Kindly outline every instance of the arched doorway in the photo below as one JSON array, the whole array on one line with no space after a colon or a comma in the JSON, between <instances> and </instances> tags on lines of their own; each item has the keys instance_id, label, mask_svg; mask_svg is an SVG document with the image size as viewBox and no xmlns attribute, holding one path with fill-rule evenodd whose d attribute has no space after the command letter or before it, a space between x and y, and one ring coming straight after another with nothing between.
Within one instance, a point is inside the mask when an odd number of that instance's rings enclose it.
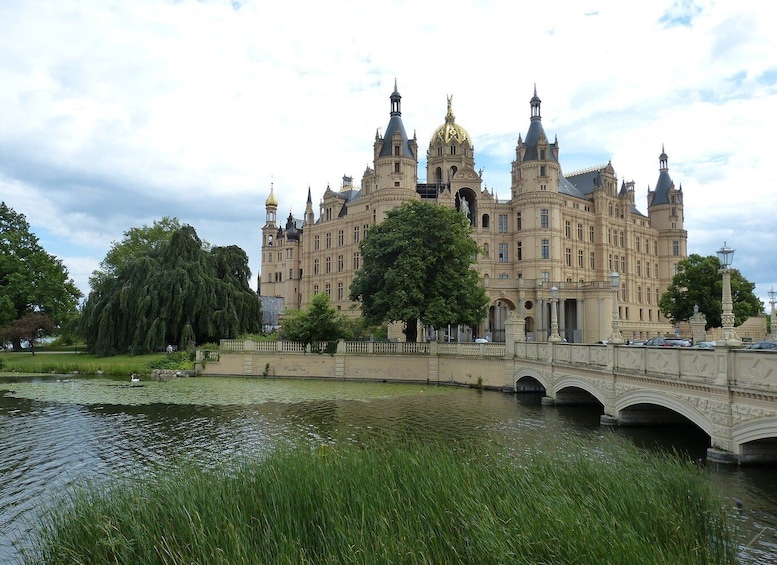
<instances>
[{"instance_id":1,"label":"arched doorway","mask_svg":"<svg viewBox=\"0 0 777 565\"><path fill-rule=\"evenodd\" d=\"M512 301L502 298L492 302L489 308L488 324L486 329L487 337L490 333L490 341L497 342L505 342L505 323L510 315L510 311L516 309Z\"/></svg>"},{"instance_id":2,"label":"arched doorway","mask_svg":"<svg viewBox=\"0 0 777 565\"><path fill-rule=\"evenodd\" d=\"M525 332L527 341L535 341L535 320L533 316L525 316Z\"/></svg>"}]
</instances>

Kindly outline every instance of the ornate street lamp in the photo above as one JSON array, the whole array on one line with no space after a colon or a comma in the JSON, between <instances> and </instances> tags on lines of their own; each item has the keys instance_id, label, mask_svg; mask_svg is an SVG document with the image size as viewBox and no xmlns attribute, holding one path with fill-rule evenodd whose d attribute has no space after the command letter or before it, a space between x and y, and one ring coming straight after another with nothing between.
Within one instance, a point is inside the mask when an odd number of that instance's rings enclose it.
<instances>
[{"instance_id":1,"label":"ornate street lamp","mask_svg":"<svg viewBox=\"0 0 777 565\"><path fill-rule=\"evenodd\" d=\"M742 342L734 329L734 323L733 304L731 295L730 274L730 267L733 260L733 255L735 250L727 246L724 241L723 247L717 253L721 267L718 272L722 274L723 279L722 300L722 314L721 318L722 324L721 336L716 342L716 347L740 347Z\"/></svg>"},{"instance_id":2,"label":"ornate street lamp","mask_svg":"<svg viewBox=\"0 0 777 565\"><path fill-rule=\"evenodd\" d=\"M770 314L771 327L770 338L773 340L777 340L777 321L775 318L775 304L777 301L777 291L772 287L768 294L770 299L769 301L771 305L771 316Z\"/></svg>"},{"instance_id":3,"label":"ornate street lamp","mask_svg":"<svg viewBox=\"0 0 777 565\"><path fill-rule=\"evenodd\" d=\"M559 342L563 340L558 333L559 328L558 319L558 301L559 292L557 287L553 286L550 290L551 298L551 333L548 339L549 342Z\"/></svg>"},{"instance_id":4,"label":"ornate street lamp","mask_svg":"<svg viewBox=\"0 0 777 565\"><path fill-rule=\"evenodd\" d=\"M613 297L612 302L612 332L608 340L608 343L615 344L621 344L625 342L620 331L620 326L618 306L619 274L617 271L613 271L609 276L611 289Z\"/></svg>"}]
</instances>

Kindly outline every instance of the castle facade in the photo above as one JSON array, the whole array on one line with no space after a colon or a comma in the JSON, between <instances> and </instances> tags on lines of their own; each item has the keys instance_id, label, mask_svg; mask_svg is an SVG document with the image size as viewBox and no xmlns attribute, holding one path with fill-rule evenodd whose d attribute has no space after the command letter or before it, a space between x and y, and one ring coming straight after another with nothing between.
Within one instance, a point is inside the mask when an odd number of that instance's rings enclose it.
<instances>
[{"instance_id":1,"label":"castle facade","mask_svg":"<svg viewBox=\"0 0 777 565\"><path fill-rule=\"evenodd\" d=\"M662 150L655 190L648 190L646 215L635 205L634 182L619 181L611 163L565 174L561 166L558 140L549 141L541 123L541 99L535 93L530 102L530 121L525 137L519 134L511 170L510 199L498 199L484 185L476 169L473 139L455 120L449 97L444 123L433 133L426 154L426 183L418 180L419 149L416 137L408 138L401 116L401 97L396 88L390 97L390 118L383 135L376 134L373 145L373 165L364 171L359 187L347 176L337 190L326 189L315 212L309 188L304 218L300 221L290 214L284 224L277 220L278 202L272 188L266 203L266 219L262 232L262 257L258 291L262 297L277 297L287 309L305 308L315 294L325 291L339 310L358 317L359 307L348 299L350 283L360 266L359 243L371 226L383 220L386 212L410 200L421 200L455 208L470 220L474 238L482 250L475 265L491 302L488 317L476 328L445 329L447 339L471 341L474 336L503 342L505 323L511 314L524 322L527 340L546 341L557 324L560 340L589 343L609 339L616 314L623 337L630 341L675 331L661 315L657 302L667 288L680 260L687 257L687 233L684 228L683 194L669 176L668 157Z\"/></svg>"}]
</instances>

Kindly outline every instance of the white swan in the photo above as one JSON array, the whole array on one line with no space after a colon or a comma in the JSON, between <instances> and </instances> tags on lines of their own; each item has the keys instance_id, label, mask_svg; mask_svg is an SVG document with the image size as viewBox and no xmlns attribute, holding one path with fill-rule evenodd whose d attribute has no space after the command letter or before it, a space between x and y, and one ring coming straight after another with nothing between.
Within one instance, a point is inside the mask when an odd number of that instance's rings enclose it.
<instances>
[{"instance_id":1,"label":"white swan","mask_svg":"<svg viewBox=\"0 0 777 565\"><path fill-rule=\"evenodd\" d=\"M140 380L140 379L136 374L132 374L131 377L131 382L139 382Z\"/></svg>"}]
</instances>

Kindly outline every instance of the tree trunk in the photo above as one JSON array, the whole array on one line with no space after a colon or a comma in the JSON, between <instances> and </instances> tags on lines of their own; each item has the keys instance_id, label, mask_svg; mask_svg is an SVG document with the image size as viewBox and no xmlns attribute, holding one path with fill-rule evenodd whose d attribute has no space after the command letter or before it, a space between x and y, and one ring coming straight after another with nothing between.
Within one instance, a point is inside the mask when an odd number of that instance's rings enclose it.
<instances>
[{"instance_id":1,"label":"tree trunk","mask_svg":"<svg viewBox=\"0 0 777 565\"><path fill-rule=\"evenodd\" d=\"M418 333L417 329L418 323L418 319L414 318L407 321L405 325L404 331L406 338L406 342L416 342L418 337Z\"/></svg>"}]
</instances>

